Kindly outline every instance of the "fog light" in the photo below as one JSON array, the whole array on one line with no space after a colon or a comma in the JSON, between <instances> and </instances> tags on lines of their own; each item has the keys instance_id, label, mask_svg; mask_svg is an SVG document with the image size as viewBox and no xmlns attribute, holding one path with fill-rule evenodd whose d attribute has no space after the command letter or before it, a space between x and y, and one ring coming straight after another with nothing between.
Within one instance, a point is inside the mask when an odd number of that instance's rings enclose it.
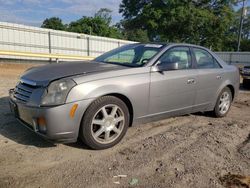
<instances>
[{"instance_id":1,"label":"fog light","mask_svg":"<svg viewBox=\"0 0 250 188\"><path fill-rule=\"evenodd\" d=\"M39 131L42 132L46 132L46 121L44 117L39 117L38 119L37 117L37 122Z\"/></svg>"}]
</instances>

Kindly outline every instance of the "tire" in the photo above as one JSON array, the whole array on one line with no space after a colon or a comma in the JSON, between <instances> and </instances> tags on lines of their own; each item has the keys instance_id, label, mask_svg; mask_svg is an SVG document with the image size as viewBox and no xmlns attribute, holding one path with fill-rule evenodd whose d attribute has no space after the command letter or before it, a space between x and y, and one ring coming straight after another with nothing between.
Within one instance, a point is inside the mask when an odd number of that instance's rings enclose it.
<instances>
[{"instance_id":1,"label":"tire","mask_svg":"<svg viewBox=\"0 0 250 188\"><path fill-rule=\"evenodd\" d=\"M243 79L243 84L242 84L244 88L250 88L250 80L246 79Z\"/></svg>"},{"instance_id":2,"label":"tire","mask_svg":"<svg viewBox=\"0 0 250 188\"><path fill-rule=\"evenodd\" d=\"M215 116L216 117L222 117L226 116L230 109L232 101L232 94L231 90L227 87L225 87L221 92L218 97L213 113ZM224 97L224 102L223 100ZM224 103L224 107L223 105Z\"/></svg>"},{"instance_id":3,"label":"tire","mask_svg":"<svg viewBox=\"0 0 250 188\"><path fill-rule=\"evenodd\" d=\"M109 148L119 143L126 133L129 125L130 116L129 111L125 103L120 99L113 96L103 96L96 100L90 105L86 111L82 120L80 129L79 136L86 145L93 149L97 150Z\"/></svg>"}]
</instances>

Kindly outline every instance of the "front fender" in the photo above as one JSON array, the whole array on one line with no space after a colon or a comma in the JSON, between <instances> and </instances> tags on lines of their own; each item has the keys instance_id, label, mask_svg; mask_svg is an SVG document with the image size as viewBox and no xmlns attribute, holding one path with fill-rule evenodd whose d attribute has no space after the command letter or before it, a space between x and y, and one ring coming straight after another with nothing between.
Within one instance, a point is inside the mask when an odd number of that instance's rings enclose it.
<instances>
[{"instance_id":1,"label":"front fender","mask_svg":"<svg viewBox=\"0 0 250 188\"><path fill-rule=\"evenodd\" d=\"M99 85L98 83L94 82L88 82L90 83L85 83L78 85L72 89L68 95L67 100L66 102L68 103L76 101L89 99L93 99L112 93L119 93L119 94L123 93L126 87L127 86L118 86L113 84L107 85Z\"/></svg>"},{"instance_id":2,"label":"front fender","mask_svg":"<svg viewBox=\"0 0 250 188\"><path fill-rule=\"evenodd\" d=\"M97 98L105 95L114 94L119 94L123 95L129 99L133 107L134 113L134 118L146 115L148 111L149 97L149 86L150 78L148 73L143 73L145 74L141 74L126 76L111 78L99 80L91 81L77 85L69 93L67 99L67 103L89 99L95 100Z\"/></svg>"}]
</instances>

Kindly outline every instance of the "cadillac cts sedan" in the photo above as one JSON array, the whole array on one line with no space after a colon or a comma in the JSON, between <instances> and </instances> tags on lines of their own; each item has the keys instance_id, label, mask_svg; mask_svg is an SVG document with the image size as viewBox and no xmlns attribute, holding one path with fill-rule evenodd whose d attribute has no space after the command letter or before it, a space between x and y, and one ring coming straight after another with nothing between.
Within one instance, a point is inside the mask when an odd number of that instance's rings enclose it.
<instances>
[{"instance_id":1,"label":"cadillac cts sedan","mask_svg":"<svg viewBox=\"0 0 250 188\"><path fill-rule=\"evenodd\" d=\"M118 143L124 136L129 126L139 123L152 121L172 116L176 116L190 113L211 111L217 117L224 117L228 112L232 102L237 95L239 86L239 72L237 68L227 64L211 51L203 47L186 44L171 44L151 43L147 44L137 43L120 47L104 54L89 62L73 62L58 64L52 64L27 70L21 77L15 88L10 90L10 108L18 120L38 134L49 140L59 142L76 142L79 137L85 144L94 149L103 149L111 147Z\"/></svg>"}]
</instances>

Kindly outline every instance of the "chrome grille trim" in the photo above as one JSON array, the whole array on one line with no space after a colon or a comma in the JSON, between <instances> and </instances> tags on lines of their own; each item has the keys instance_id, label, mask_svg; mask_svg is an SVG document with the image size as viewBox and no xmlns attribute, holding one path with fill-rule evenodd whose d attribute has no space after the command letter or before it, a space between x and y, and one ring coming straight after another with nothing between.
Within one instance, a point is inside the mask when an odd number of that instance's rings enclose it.
<instances>
[{"instance_id":1,"label":"chrome grille trim","mask_svg":"<svg viewBox=\"0 0 250 188\"><path fill-rule=\"evenodd\" d=\"M14 97L19 100L26 102L28 101L29 97L26 97L17 93L14 93Z\"/></svg>"},{"instance_id":2,"label":"chrome grille trim","mask_svg":"<svg viewBox=\"0 0 250 188\"><path fill-rule=\"evenodd\" d=\"M17 87L16 87L14 91L16 92L14 93L18 93L26 97L30 97L31 93L32 92L28 92L24 90Z\"/></svg>"},{"instance_id":3,"label":"chrome grille trim","mask_svg":"<svg viewBox=\"0 0 250 188\"><path fill-rule=\"evenodd\" d=\"M31 85L28 84L31 83L26 80L25 79L25 83L24 80L21 80L17 85L14 90L13 97L17 100L21 102L26 102L24 103L28 102L33 91L36 87L34 83Z\"/></svg>"},{"instance_id":4,"label":"chrome grille trim","mask_svg":"<svg viewBox=\"0 0 250 188\"><path fill-rule=\"evenodd\" d=\"M27 92L32 93L33 89L23 84L18 84L16 87L19 89L23 90Z\"/></svg>"},{"instance_id":5,"label":"chrome grille trim","mask_svg":"<svg viewBox=\"0 0 250 188\"><path fill-rule=\"evenodd\" d=\"M28 80L21 78L20 81L22 83L33 86L37 86L36 82L29 80Z\"/></svg>"}]
</instances>

